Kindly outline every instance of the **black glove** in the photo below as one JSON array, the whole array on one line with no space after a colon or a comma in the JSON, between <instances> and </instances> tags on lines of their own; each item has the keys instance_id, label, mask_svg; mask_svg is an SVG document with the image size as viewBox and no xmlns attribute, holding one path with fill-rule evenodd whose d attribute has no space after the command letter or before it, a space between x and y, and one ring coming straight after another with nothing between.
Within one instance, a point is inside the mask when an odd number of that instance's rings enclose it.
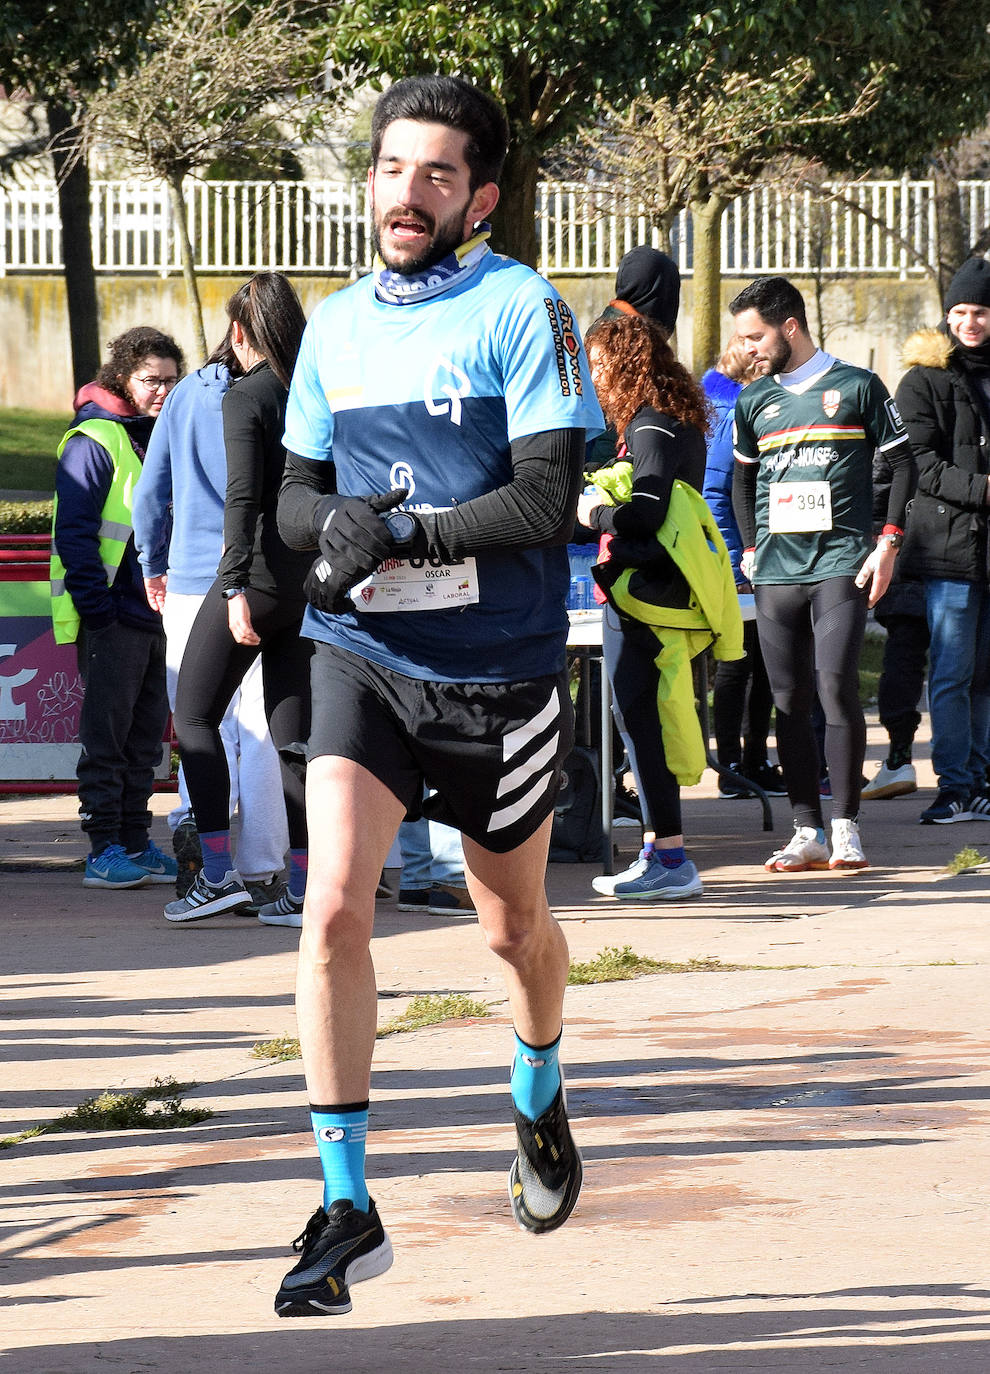
<instances>
[{"instance_id":1,"label":"black glove","mask_svg":"<svg viewBox=\"0 0 990 1374\"><path fill-rule=\"evenodd\" d=\"M387 493L361 497L328 496L321 503L317 513L320 552L304 582L304 590L311 604L320 610L340 615L353 605L347 594L351 588L371 574L383 560L395 554L396 542L381 514L392 509L408 495L408 489L400 488Z\"/></svg>"}]
</instances>

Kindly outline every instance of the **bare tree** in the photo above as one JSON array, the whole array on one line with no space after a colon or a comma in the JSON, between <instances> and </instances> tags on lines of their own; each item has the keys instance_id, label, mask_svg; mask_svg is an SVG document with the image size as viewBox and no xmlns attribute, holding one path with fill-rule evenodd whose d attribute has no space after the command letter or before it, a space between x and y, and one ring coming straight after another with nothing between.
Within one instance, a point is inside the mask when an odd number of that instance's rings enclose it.
<instances>
[{"instance_id":1,"label":"bare tree","mask_svg":"<svg viewBox=\"0 0 990 1374\"><path fill-rule=\"evenodd\" d=\"M138 69L90 101L87 134L91 141L102 140L127 152L151 174L166 182L179 239L184 275L198 339L204 356L207 350L185 190L187 177L225 152L251 147L260 159L285 144L284 128L304 116L312 123L321 115L321 106L310 100L310 92L321 76L305 28L298 22L296 0L181 0L149 34L149 53Z\"/></svg>"},{"instance_id":2,"label":"bare tree","mask_svg":"<svg viewBox=\"0 0 990 1374\"><path fill-rule=\"evenodd\" d=\"M699 372L719 354L720 328L721 223L724 210L742 193L761 183L794 188L809 171L809 157L798 152L816 126L852 121L870 112L877 97L883 69L879 69L844 106L821 89L812 61L800 57L778 66L770 76L748 72L725 73L719 53L712 51L696 76L674 99L639 100L623 110L608 108L596 126L583 132L569 155L595 167L595 184L602 183L600 209L620 207L644 217L666 239L679 211L690 208L693 234L694 367Z\"/></svg>"}]
</instances>

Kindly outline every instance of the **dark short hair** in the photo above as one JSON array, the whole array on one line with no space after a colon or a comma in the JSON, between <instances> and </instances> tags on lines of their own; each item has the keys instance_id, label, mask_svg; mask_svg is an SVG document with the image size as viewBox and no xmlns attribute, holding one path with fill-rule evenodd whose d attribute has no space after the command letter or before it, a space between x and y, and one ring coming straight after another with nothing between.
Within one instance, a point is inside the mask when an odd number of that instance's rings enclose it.
<instances>
[{"instance_id":1,"label":"dark short hair","mask_svg":"<svg viewBox=\"0 0 990 1374\"><path fill-rule=\"evenodd\" d=\"M756 279L735 296L729 305L730 313L735 316L748 309L754 309L765 323L779 327L789 318L795 319L803 330L807 331L807 317L804 299L796 287L787 279L781 276L769 276Z\"/></svg>"},{"instance_id":2,"label":"dark short hair","mask_svg":"<svg viewBox=\"0 0 990 1374\"><path fill-rule=\"evenodd\" d=\"M275 272L262 272L256 274L230 297L226 307L228 318L242 325L251 345L263 355L283 385L288 389L306 322L305 315L295 290L283 274ZM221 346L211 357L211 361L226 361Z\"/></svg>"},{"instance_id":3,"label":"dark short hair","mask_svg":"<svg viewBox=\"0 0 990 1374\"><path fill-rule=\"evenodd\" d=\"M130 378L146 357L151 355L174 359L179 377L183 374L185 363L183 352L178 344L172 337L153 327L138 326L133 327L110 341L107 346L109 359L101 368L95 380L97 384L124 400L131 401L122 379Z\"/></svg>"},{"instance_id":4,"label":"dark short hair","mask_svg":"<svg viewBox=\"0 0 990 1374\"><path fill-rule=\"evenodd\" d=\"M509 135L507 120L503 109L489 94L456 77L441 75L405 78L393 84L378 99L373 114L371 130L371 153L373 166L377 164L384 132L391 123L401 119L445 125L467 135L465 157L470 173L470 188L472 193L481 185L498 181L505 160Z\"/></svg>"}]
</instances>

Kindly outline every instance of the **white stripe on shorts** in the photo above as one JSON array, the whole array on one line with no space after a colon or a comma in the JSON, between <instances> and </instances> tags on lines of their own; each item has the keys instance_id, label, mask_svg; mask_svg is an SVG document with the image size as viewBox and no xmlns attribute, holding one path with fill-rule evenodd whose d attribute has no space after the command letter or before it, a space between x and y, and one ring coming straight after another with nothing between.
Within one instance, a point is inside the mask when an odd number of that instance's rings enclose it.
<instances>
[{"instance_id":1,"label":"white stripe on shorts","mask_svg":"<svg viewBox=\"0 0 990 1374\"><path fill-rule=\"evenodd\" d=\"M553 776L552 770L545 773L530 790L514 803L492 814L488 826L489 832L507 828L530 810L545 792Z\"/></svg>"},{"instance_id":2,"label":"white stripe on shorts","mask_svg":"<svg viewBox=\"0 0 990 1374\"><path fill-rule=\"evenodd\" d=\"M511 758L532 739L550 725L560 714L560 704L556 688L552 693L546 705L533 719L517 729L506 734L503 738L503 758L507 761Z\"/></svg>"},{"instance_id":3,"label":"white stripe on shorts","mask_svg":"<svg viewBox=\"0 0 990 1374\"><path fill-rule=\"evenodd\" d=\"M497 796L500 797L524 784L528 778L544 767L554 757L560 738L559 729L543 747L531 758L502 778L497 789Z\"/></svg>"}]
</instances>

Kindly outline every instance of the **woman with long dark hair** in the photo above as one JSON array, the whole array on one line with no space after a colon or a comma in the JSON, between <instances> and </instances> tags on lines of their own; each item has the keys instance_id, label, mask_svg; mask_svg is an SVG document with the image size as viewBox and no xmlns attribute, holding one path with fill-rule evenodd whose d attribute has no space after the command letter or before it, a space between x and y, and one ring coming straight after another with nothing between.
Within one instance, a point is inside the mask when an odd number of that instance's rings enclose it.
<instances>
[{"instance_id":1,"label":"woman with long dark hair","mask_svg":"<svg viewBox=\"0 0 990 1374\"><path fill-rule=\"evenodd\" d=\"M274 743L281 752L306 741L309 724L309 660L313 645L298 636L306 601L302 586L312 558L287 549L276 528L276 505L286 456L281 442L289 382L305 324L303 310L288 280L279 273L258 273L228 300L229 344L243 374L224 395L222 406L227 469L223 552L216 581L197 616L182 661L177 688L175 720L181 758L203 853L203 868L185 897L165 906L165 917L174 922L193 921L250 905L251 898L232 862L229 822L229 778L219 725L234 692L254 660L261 655L266 714ZM289 833L289 887L284 895L258 912L266 924L300 925L305 882L307 843L303 770L282 752L280 762Z\"/></svg>"},{"instance_id":2,"label":"woman with long dark hair","mask_svg":"<svg viewBox=\"0 0 990 1374\"><path fill-rule=\"evenodd\" d=\"M605 416L620 437L616 457L631 464L631 479L609 505L603 502L604 473L595 473L596 490L581 496L577 513L580 523L603 534L603 557L628 567L647 568L665 557L656 537L666 519L675 481L679 479L699 493L704 479L709 410L702 391L686 369L677 362L660 329L641 315L597 320L585 336L591 373ZM682 830L679 783L668 765L658 706L658 638L650 626L606 604L603 614L603 650L614 697L614 713L629 757L643 811L644 843L637 861L623 874L593 879L594 888L605 895L649 901L674 900L700 895L703 886L695 864L686 857Z\"/></svg>"}]
</instances>

